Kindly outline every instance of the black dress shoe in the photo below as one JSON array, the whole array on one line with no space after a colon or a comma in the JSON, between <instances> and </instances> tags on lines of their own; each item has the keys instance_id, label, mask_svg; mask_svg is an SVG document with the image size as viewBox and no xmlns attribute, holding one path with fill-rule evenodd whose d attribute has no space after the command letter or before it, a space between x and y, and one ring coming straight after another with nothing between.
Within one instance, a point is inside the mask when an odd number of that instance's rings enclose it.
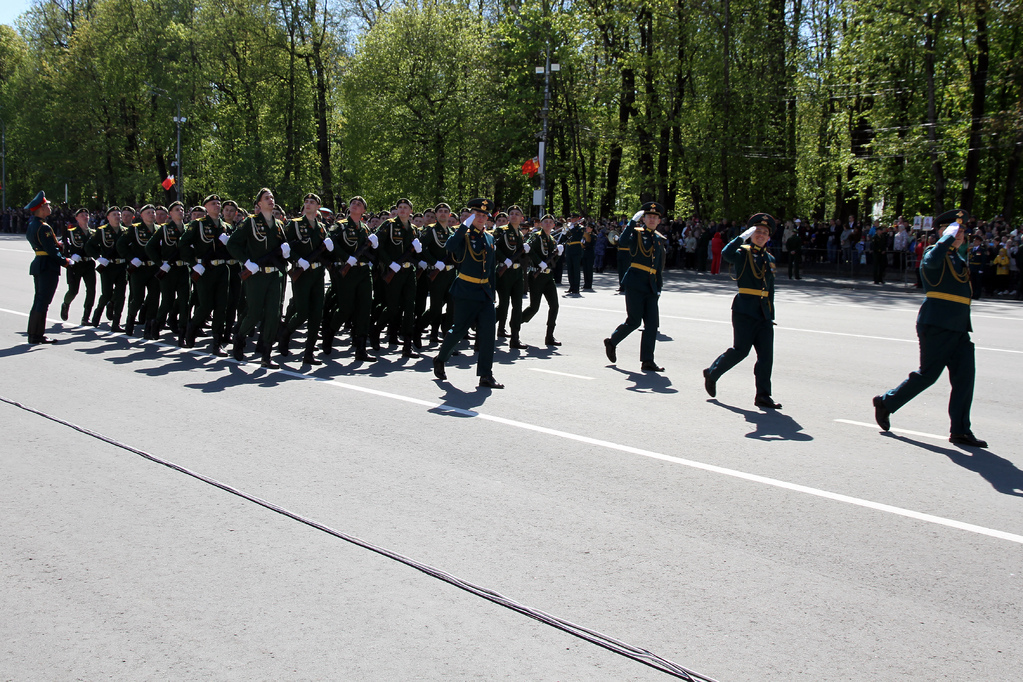
<instances>
[{"instance_id":1,"label":"black dress shoe","mask_svg":"<svg viewBox=\"0 0 1023 682\"><path fill-rule=\"evenodd\" d=\"M481 377L479 383L479 387L485 388L496 389L503 389L504 385L496 381L496 379L492 376L488 376L486 377Z\"/></svg>"},{"instance_id":2,"label":"black dress shoe","mask_svg":"<svg viewBox=\"0 0 1023 682\"><path fill-rule=\"evenodd\" d=\"M972 433L968 433L964 434L954 434L950 435L949 442L959 445L963 445L971 447L984 448L988 448L988 443L975 437Z\"/></svg>"},{"instance_id":3,"label":"black dress shoe","mask_svg":"<svg viewBox=\"0 0 1023 682\"><path fill-rule=\"evenodd\" d=\"M616 348L611 339L607 338L603 341L605 348L605 352L607 357L612 364L616 363L617 358L616 355Z\"/></svg>"},{"instance_id":4,"label":"black dress shoe","mask_svg":"<svg viewBox=\"0 0 1023 682\"><path fill-rule=\"evenodd\" d=\"M497 334L497 338L508 338L508 334L504 328L500 328Z\"/></svg>"},{"instance_id":5,"label":"black dress shoe","mask_svg":"<svg viewBox=\"0 0 1023 682\"><path fill-rule=\"evenodd\" d=\"M875 420L881 429L887 433L890 429L890 416L891 412L885 407L882 397L879 395L873 398L873 405L875 409Z\"/></svg>"},{"instance_id":6,"label":"black dress shoe","mask_svg":"<svg viewBox=\"0 0 1023 682\"><path fill-rule=\"evenodd\" d=\"M716 381L710 377L710 369L704 369L703 374L705 381L705 389L711 398L716 397Z\"/></svg>"},{"instance_id":7,"label":"black dress shoe","mask_svg":"<svg viewBox=\"0 0 1023 682\"><path fill-rule=\"evenodd\" d=\"M444 363L438 355L432 361L434 372L437 379L442 381L447 379L445 370Z\"/></svg>"},{"instance_id":8,"label":"black dress shoe","mask_svg":"<svg viewBox=\"0 0 1023 682\"><path fill-rule=\"evenodd\" d=\"M280 366L268 357L263 357L260 364L261 368L272 369L279 369Z\"/></svg>"},{"instance_id":9,"label":"black dress shoe","mask_svg":"<svg viewBox=\"0 0 1023 682\"><path fill-rule=\"evenodd\" d=\"M63 321L67 321L69 314L69 303L62 303L60 310L60 316Z\"/></svg>"},{"instance_id":10,"label":"black dress shoe","mask_svg":"<svg viewBox=\"0 0 1023 682\"><path fill-rule=\"evenodd\" d=\"M529 345L522 343L518 338L513 338L508 346L512 349L523 350L529 350Z\"/></svg>"},{"instance_id":11,"label":"black dress shoe","mask_svg":"<svg viewBox=\"0 0 1023 682\"><path fill-rule=\"evenodd\" d=\"M769 396L756 396L754 402L755 406L770 409L780 409L782 405L773 401L773 399Z\"/></svg>"},{"instance_id":12,"label":"black dress shoe","mask_svg":"<svg viewBox=\"0 0 1023 682\"><path fill-rule=\"evenodd\" d=\"M563 344L552 336L547 336L545 340L545 345L550 346L560 346Z\"/></svg>"},{"instance_id":13,"label":"black dress shoe","mask_svg":"<svg viewBox=\"0 0 1023 682\"><path fill-rule=\"evenodd\" d=\"M659 366L652 361L643 361L641 365L641 371L664 372L664 367Z\"/></svg>"}]
</instances>

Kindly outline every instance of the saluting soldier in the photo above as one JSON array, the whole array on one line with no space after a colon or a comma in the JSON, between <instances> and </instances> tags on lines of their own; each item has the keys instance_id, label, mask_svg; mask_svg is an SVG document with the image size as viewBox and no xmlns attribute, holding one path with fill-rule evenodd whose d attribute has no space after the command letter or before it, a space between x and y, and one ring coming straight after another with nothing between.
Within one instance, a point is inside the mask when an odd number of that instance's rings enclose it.
<instances>
[{"instance_id":1,"label":"saluting soldier","mask_svg":"<svg viewBox=\"0 0 1023 682\"><path fill-rule=\"evenodd\" d=\"M278 367L271 359L272 346L279 326L284 274L287 268L286 260L291 254L290 246L285 237L283 222L274 216L275 200L272 191L263 187L257 195L255 201L257 212L240 225L228 239L227 248L232 257L243 262L245 282L246 314L234 336L232 355L238 362L244 359L245 341L249 333L254 330L257 324L261 324L263 340L261 366L270 370Z\"/></svg>"},{"instance_id":2,"label":"saluting soldier","mask_svg":"<svg viewBox=\"0 0 1023 682\"><path fill-rule=\"evenodd\" d=\"M158 228L146 247L146 252L150 260L159 264L156 275L160 290L160 303L152 336L158 338L161 331L166 326L169 314L176 309L176 320L177 328L173 330L176 334L178 345L184 347L187 326L190 285L190 262L186 259L181 239L185 232L184 217L184 207L181 201L175 201L169 206L167 222ZM214 348L215 353L220 348Z\"/></svg>"},{"instance_id":3,"label":"saluting soldier","mask_svg":"<svg viewBox=\"0 0 1023 682\"><path fill-rule=\"evenodd\" d=\"M330 235L335 246L333 254L335 261L331 276L332 305L330 317L324 319L323 352L330 355L335 336L345 323L351 322L351 340L357 362L372 362L377 359L368 353L367 347L373 301L372 296L372 250L379 245L379 239L362 220L366 210L366 201L360 196L355 196L349 202L349 216L336 224Z\"/></svg>"},{"instance_id":4,"label":"saluting soldier","mask_svg":"<svg viewBox=\"0 0 1023 682\"><path fill-rule=\"evenodd\" d=\"M711 366L703 371L706 390L711 397L715 397L717 379L747 356L751 348L756 349L757 359L754 369L756 392L754 402L756 406L771 409L782 408L771 397L771 379L773 364L775 273L775 259L765 248L777 226L776 219L765 213L756 213L747 222L747 229L723 248L721 256L735 267L738 290L732 304L733 345L715 360ZM751 243L745 245L747 238Z\"/></svg>"},{"instance_id":5,"label":"saluting soldier","mask_svg":"<svg viewBox=\"0 0 1023 682\"><path fill-rule=\"evenodd\" d=\"M111 324L111 332L121 332L120 321L125 299L126 273L123 259L117 253L117 243L121 235L121 208L112 205L107 211L106 218L107 222L96 230L86 244L86 253L95 259L96 269L100 274L101 292L91 321L92 327L98 327L104 309Z\"/></svg>"},{"instance_id":6,"label":"saluting soldier","mask_svg":"<svg viewBox=\"0 0 1023 682\"><path fill-rule=\"evenodd\" d=\"M659 372L665 369L657 365L654 359L655 344L659 323L659 298L663 283L663 268L665 257L665 239L656 230L664 213L664 207L656 202L646 202L633 217L620 237L619 244L630 249L630 265L622 280L626 298L627 318L604 343L606 355L613 364L617 361L616 346L643 323L643 330L640 348L641 370Z\"/></svg>"},{"instance_id":7,"label":"saluting soldier","mask_svg":"<svg viewBox=\"0 0 1023 682\"><path fill-rule=\"evenodd\" d=\"M477 371L480 387L495 389L505 388L493 376L492 370L495 344L496 318L494 294L494 282L496 274L494 238L484 230L491 205L488 199L474 199L466 205L472 212L446 242L446 248L457 265L457 275L451 289L454 312L454 322L444 339L433 362L435 376L440 380L446 380L445 363L452 354L456 346L467 334L470 326L476 325Z\"/></svg>"},{"instance_id":8,"label":"saluting soldier","mask_svg":"<svg viewBox=\"0 0 1023 682\"><path fill-rule=\"evenodd\" d=\"M920 369L910 373L907 379L897 387L873 398L876 422L885 431L890 430L890 416L937 380L947 367L951 386L951 393L948 409L950 420L950 443L986 449L987 443L972 434L970 417L975 378L975 348L969 334L972 330L970 311L972 288L969 265L957 252L966 237L964 225L971 216L963 209L954 209L938 216L936 220L939 229L944 228L942 237L924 253L920 266L925 297L918 314L916 325L920 346Z\"/></svg>"},{"instance_id":9,"label":"saluting soldier","mask_svg":"<svg viewBox=\"0 0 1023 682\"><path fill-rule=\"evenodd\" d=\"M156 232L155 215L155 207L151 204L147 204L139 210L140 222L127 226L116 243L119 255L127 261L129 288L126 325L125 330L129 336L133 334L137 314L142 311L145 317L143 338L148 339L155 338L152 331L155 326L159 296L159 289L155 274L157 270L155 262L150 260L145 247Z\"/></svg>"},{"instance_id":10,"label":"saluting soldier","mask_svg":"<svg viewBox=\"0 0 1023 682\"><path fill-rule=\"evenodd\" d=\"M440 203L434 209L435 222L425 226L421 234L421 240L424 250L421 258L428 264L425 277L421 282L429 291L429 306L417 327L417 336L430 329L430 343L437 343L439 339L439 329L448 327L452 318L451 305L451 286L456 274L450 255L446 248L446 243L452 232L448 225L448 221L451 211L448 203Z\"/></svg>"},{"instance_id":11,"label":"saluting soldier","mask_svg":"<svg viewBox=\"0 0 1023 682\"><path fill-rule=\"evenodd\" d=\"M291 246L291 259L297 278L293 280L292 293L293 313L286 318L278 336L278 352L285 356L289 354L288 347L291 337L303 323L307 323L307 332L303 362L310 365L323 364L313 356L323 315L324 295L324 263L334 246L333 240L327 236L326 228L319 219L321 201L318 195L309 192L303 199L303 215L287 223L285 229L285 239Z\"/></svg>"},{"instance_id":12,"label":"saluting soldier","mask_svg":"<svg viewBox=\"0 0 1023 682\"><path fill-rule=\"evenodd\" d=\"M81 324L88 326L96 292L96 280L95 263L86 251L86 245L91 237L91 231L89 225L89 211L85 208L79 208L75 214L76 225L68 228L65 233L63 242L64 246L63 253L68 256L72 263L67 269L66 278L68 289L61 307L61 320L68 320L70 305L80 291L80 284L84 281L86 288L86 296Z\"/></svg>"},{"instance_id":13,"label":"saluting soldier","mask_svg":"<svg viewBox=\"0 0 1023 682\"><path fill-rule=\"evenodd\" d=\"M379 334L392 323L398 325L403 338L402 357L416 358L420 355L413 350L412 341L415 323L416 280L415 263L420 259L416 256L423 251L410 220L413 207L410 200L403 198L396 203L396 215L382 223L376 231L379 242L377 258L382 280L383 309L376 326L370 336L374 350L380 350Z\"/></svg>"},{"instance_id":14,"label":"saluting soldier","mask_svg":"<svg viewBox=\"0 0 1023 682\"><path fill-rule=\"evenodd\" d=\"M68 265L51 227L43 221L51 214L50 202L46 198L44 192L40 191L24 209L32 213L26 232L26 238L33 248L35 255L29 270L34 279L35 295L29 316L27 332L29 344L44 344L57 343L56 339L45 337L46 317L47 311L59 283L60 268Z\"/></svg>"},{"instance_id":15,"label":"saluting soldier","mask_svg":"<svg viewBox=\"0 0 1023 682\"><path fill-rule=\"evenodd\" d=\"M196 302L192 317L187 326L184 345L188 348L194 347L197 334L212 314L211 345L215 354L220 355L227 338L228 331L225 325L229 296L229 262L231 256L226 247L230 234L228 227L220 217L221 200L217 194L211 194L204 201L204 207L194 207L191 213L193 218L181 239L185 259L191 263L191 277L196 283Z\"/></svg>"},{"instance_id":16,"label":"saluting soldier","mask_svg":"<svg viewBox=\"0 0 1023 682\"><path fill-rule=\"evenodd\" d=\"M562 345L554 336L559 306L556 286L552 273L552 267L564 250L564 245L556 244L550 234L556 222L551 214L545 214L541 220L541 229L535 233L528 243L532 264L530 288L530 304L523 314L523 323L528 323L539 310L541 298L546 299L548 306L547 329L545 344L549 346L558 346Z\"/></svg>"},{"instance_id":17,"label":"saluting soldier","mask_svg":"<svg viewBox=\"0 0 1023 682\"><path fill-rule=\"evenodd\" d=\"M521 342L520 331L522 320L522 303L525 285L525 269L524 264L528 264L529 245L524 242L520 227L524 217L521 207L514 205L507 209L508 224L497 228L494 234L497 262L497 291L499 298L497 317L499 321L498 337L505 336L505 322L510 304L511 310L510 329L511 333L510 348L526 351L529 346Z\"/></svg>"}]
</instances>

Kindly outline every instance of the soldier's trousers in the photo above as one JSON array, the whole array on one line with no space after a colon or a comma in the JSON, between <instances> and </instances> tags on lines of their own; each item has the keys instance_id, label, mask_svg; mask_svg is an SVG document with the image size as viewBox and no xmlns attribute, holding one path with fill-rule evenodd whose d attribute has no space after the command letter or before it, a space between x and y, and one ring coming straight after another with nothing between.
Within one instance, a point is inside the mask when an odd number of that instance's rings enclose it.
<instances>
[{"instance_id":1,"label":"soldier's trousers","mask_svg":"<svg viewBox=\"0 0 1023 682\"><path fill-rule=\"evenodd\" d=\"M499 303L497 311L497 315L501 328L505 327L510 302L511 311L510 330L513 335L517 335L521 326L523 313L522 308L522 302L524 290L523 270L510 268L497 278L497 291L499 298Z\"/></svg>"},{"instance_id":2,"label":"soldier's trousers","mask_svg":"<svg viewBox=\"0 0 1023 682\"><path fill-rule=\"evenodd\" d=\"M45 316L59 284L60 274L60 266L52 262L45 265L40 271L33 275L35 292L32 307L30 313Z\"/></svg>"},{"instance_id":3,"label":"soldier's trousers","mask_svg":"<svg viewBox=\"0 0 1023 682\"><path fill-rule=\"evenodd\" d=\"M240 278L241 265L228 263L228 287L227 310L225 314L225 329L229 331L233 329L239 316L243 314L240 310L243 298L242 293L242 282Z\"/></svg>"},{"instance_id":4,"label":"soldier's trousers","mask_svg":"<svg viewBox=\"0 0 1023 682\"><path fill-rule=\"evenodd\" d=\"M347 322L352 321L352 337L361 337L369 333L372 304L372 284L370 266L355 266L343 277L338 269L332 277L331 289L334 293L334 305L329 324L330 329L336 333Z\"/></svg>"},{"instance_id":5,"label":"soldier's trousers","mask_svg":"<svg viewBox=\"0 0 1023 682\"><path fill-rule=\"evenodd\" d=\"M612 343L616 346L642 323L644 328L642 334L640 349L640 359L644 362L653 362L655 345L659 322L659 298L656 293L648 291L639 291L627 288L625 292L627 312L627 318L625 322L618 326L610 338Z\"/></svg>"},{"instance_id":6,"label":"soldier's trousers","mask_svg":"<svg viewBox=\"0 0 1023 682\"><path fill-rule=\"evenodd\" d=\"M477 376L484 377L492 376L492 372L495 345L496 317L494 301L452 296L454 322L446 334L438 352L438 358L443 362L447 361L458 343L464 339L470 327L476 325L476 346L478 350L477 363Z\"/></svg>"},{"instance_id":7,"label":"soldier's trousers","mask_svg":"<svg viewBox=\"0 0 1023 682\"><path fill-rule=\"evenodd\" d=\"M229 284L228 279L230 275L229 265L209 265L196 284L196 303L191 321L192 325L197 328L204 324L212 312L212 323L211 332L214 339L225 339L225 324L229 292Z\"/></svg>"},{"instance_id":8,"label":"soldier's trousers","mask_svg":"<svg viewBox=\"0 0 1023 682\"><path fill-rule=\"evenodd\" d=\"M176 308L178 325L183 326L187 323L190 288L190 267L173 265L162 279L158 280L160 291L160 301L159 310L156 316L159 328L163 328L166 324L169 313Z\"/></svg>"},{"instance_id":9,"label":"soldier's trousers","mask_svg":"<svg viewBox=\"0 0 1023 682\"><path fill-rule=\"evenodd\" d=\"M588 249L584 251L582 259L583 285L583 289L592 289L595 257L594 249Z\"/></svg>"},{"instance_id":10,"label":"soldier's trousers","mask_svg":"<svg viewBox=\"0 0 1023 682\"><path fill-rule=\"evenodd\" d=\"M788 279L800 279L800 271L802 256L800 250L795 252L790 252L789 256L788 271Z\"/></svg>"},{"instance_id":11,"label":"soldier's trousers","mask_svg":"<svg viewBox=\"0 0 1023 682\"><path fill-rule=\"evenodd\" d=\"M568 284L569 292L579 292L580 288L580 278L582 259L582 253L574 250L571 252L567 252L566 256L568 272Z\"/></svg>"},{"instance_id":12,"label":"soldier's trousers","mask_svg":"<svg viewBox=\"0 0 1023 682\"><path fill-rule=\"evenodd\" d=\"M429 293L429 309L424 313L419 328L425 330L435 325L449 326L453 318L450 291L451 285L455 278L456 270L439 271L436 277L432 282L427 276L420 281L420 285L428 285ZM448 303L448 309L445 314L444 305Z\"/></svg>"},{"instance_id":13,"label":"soldier's trousers","mask_svg":"<svg viewBox=\"0 0 1023 682\"><path fill-rule=\"evenodd\" d=\"M100 273L101 293L96 308L97 312L106 309L108 319L114 322L119 322L123 310L125 299L126 272L124 264L109 264Z\"/></svg>"},{"instance_id":14,"label":"soldier's trousers","mask_svg":"<svg viewBox=\"0 0 1023 682\"><path fill-rule=\"evenodd\" d=\"M414 329L415 317L416 281L415 268L403 268L395 274L390 283L381 282L383 287L384 305L377 324L381 328L385 328L392 323L397 323L403 336L410 339Z\"/></svg>"},{"instance_id":15,"label":"soldier's trousers","mask_svg":"<svg viewBox=\"0 0 1023 682\"><path fill-rule=\"evenodd\" d=\"M128 274L129 288L129 296L127 310L127 324L133 324L135 316L139 310L145 307L146 315L151 319L155 318L159 301L159 289L158 282L155 278L156 266L147 266L143 265Z\"/></svg>"},{"instance_id":16,"label":"soldier's trousers","mask_svg":"<svg viewBox=\"0 0 1023 682\"><path fill-rule=\"evenodd\" d=\"M522 321L527 324L539 310L541 298L545 298L549 307L547 322L547 326L549 330L555 327L559 306L556 284L550 274L539 274L530 282L530 304L523 314Z\"/></svg>"},{"instance_id":17,"label":"soldier's trousers","mask_svg":"<svg viewBox=\"0 0 1023 682\"><path fill-rule=\"evenodd\" d=\"M285 324L285 331L289 334L297 330L307 320L307 334L311 339L317 335L322 319L325 293L324 284L324 268L320 268L307 270L300 275L297 281L293 282L292 293L293 312L289 316Z\"/></svg>"},{"instance_id":18,"label":"soldier's trousers","mask_svg":"<svg viewBox=\"0 0 1023 682\"><path fill-rule=\"evenodd\" d=\"M624 275L628 269L631 262L631 256L628 249L620 248L617 252L617 269L619 284L619 288L621 288Z\"/></svg>"},{"instance_id":19,"label":"soldier's trousers","mask_svg":"<svg viewBox=\"0 0 1023 682\"><path fill-rule=\"evenodd\" d=\"M239 333L243 339L261 322L262 336L265 344L272 344L276 338L280 322L281 300L283 293L283 279L285 275L279 271L270 273L260 272L249 277L243 284L247 307L246 314L239 327Z\"/></svg>"},{"instance_id":20,"label":"soldier's trousers","mask_svg":"<svg viewBox=\"0 0 1023 682\"><path fill-rule=\"evenodd\" d=\"M86 295L84 307L86 317L92 309L95 301L96 289L96 275L94 265L91 261L86 263L79 263L68 268L66 276L67 291L63 301L65 305L70 305L79 292L81 283L84 281L86 288Z\"/></svg>"},{"instance_id":21,"label":"soldier's trousers","mask_svg":"<svg viewBox=\"0 0 1023 682\"><path fill-rule=\"evenodd\" d=\"M709 369L710 376L715 381L746 357L752 348L756 350L757 360L754 369L756 396L771 396L771 378L773 366L773 341L774 337L773 322L765 318L758 318L738 313L732 310L733 345L716 359Z\"/></svg>"},{"instance_id":22,"label":"soldier's trousers","mask_svg":"<svg viewBox=\"0 0 1023 682\"><path fill-rule=\"evenodd\" d=\"M924 390L936 382L944 370L948 368L951 391L949 404L950 434L966 434L971 432L970 414L975 383L975 349L968 332L959 332L928 325L917 325L917 332L920 344L920 369L911 373L904 382L881 397L886 409L894 413Z\"/></svg>"}]
</instances>

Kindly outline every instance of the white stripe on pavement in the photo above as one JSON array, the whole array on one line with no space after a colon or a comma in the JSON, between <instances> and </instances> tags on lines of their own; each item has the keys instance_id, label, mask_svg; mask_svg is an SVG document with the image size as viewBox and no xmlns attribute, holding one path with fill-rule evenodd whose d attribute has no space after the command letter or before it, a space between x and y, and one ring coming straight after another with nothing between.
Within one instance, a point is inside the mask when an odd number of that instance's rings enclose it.
<instances>
[{"instance_id":1,"label":"white stripe on pavement","mask_svg":"<svg viewBox=\"0 0 1023 682\"><path fill-rule=\"evenodd\" d=\"M915 431L893 427L890 431L914 436L943 441L947 441L948 436L944 436ZM880 430L880 428L877 424L841 419L835 419L836 422L852 425L866 427L873 429Z\"/></svg>"},{"instance_id":2,"label":"white stripe on pavement","mask_svg":"<svg viewBox=\"0 0 1023 682\"><path fill-rule=\"evenodd\" d=\"M533 371L556 375L579 379L588 380L592 380L595 378L591 377L573 374L538 368L532 367L527 367L526 369Z\"/></svg>"}]
</instances>

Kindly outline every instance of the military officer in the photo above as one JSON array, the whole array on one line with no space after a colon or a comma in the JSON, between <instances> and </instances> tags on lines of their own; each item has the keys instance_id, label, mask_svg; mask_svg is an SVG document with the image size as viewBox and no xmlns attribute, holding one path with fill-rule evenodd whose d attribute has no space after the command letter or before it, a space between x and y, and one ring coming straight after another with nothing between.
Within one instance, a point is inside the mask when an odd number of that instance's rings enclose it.
<instances>
[{"instance_id":1,"label":"military officer","mask_svg":"<svg viewBox=\"0 0 1023 682\"><path fill-rule=\"evenodd\" d=\"M646 202L633 217L620 237L619 244L629 248L630 266L623 278L627 310L627 318L604 343L606 355L613 364L617 361L616 346L643 323L640 353L642 371L662 372L664 368L657 365L654 359L655 344L659 323L659 298L663 282L663 267L665 259L665 239L656 230L664 213L664 207L656 202Z\"/></svg>"},{"instance_id":2,"label":"military officer","mask_svg":"<svg viewBox=\"0 0 1023 682\"><path fill-rule=\"evenodd\" d=\"M165 224L159 227L146 246L146 252L149 259L158 264L156 275L160 290L160 305L157 313L153 336L158 338L161 331L166 326L169 314L176 309L177 328L173 330L176 335L179 346L184 346L187 325L190 288L190 263L185 257L181 239L185 232L184 217L184 205L179 201L174 201L168 209L168 218ZM219 354L219 348L212 349Z\"/></svg>"},{"instance_id":3,"label":"military officer","mask_svg":"<svg viewBox=\"0 0 1023 682\"><path fill-rule=\"evenodd\" d=\"M890 430L890 416L937 380L947 367L951 386L951 394L948 409L950 420L950 442L971 447L987 448L987 443L972 434L970 419L975 377L975 350L969 334L972 330L970 315L972 288L969 264L963 260L958 251L966 236L964 225L969 219L969 214L960 208L938 215L936 222L938 229L945 228L940 239L924 253L920 266L925 297L918 314L916 325L920 346L920 369L910 373L907 379L897 387L873 398L876 422L885 431Z\"/></svg>"},{"instance_id":4,"label":"military officer","mask_svg":"<svg viewBox=\"0 0 1023 682\"><path fill-rule=\"evenodd\" d=\"M227 247L231 256L244 264L243 278L248 271L244 286L247 309L246 314L234 336L232 355L238 362L244 359L245 339L261 323L263 339L261 366L268 369L275 369L279 366L271 360L272 342L276 337L280 321L281 298L283 294L283 280L287 265L286 261L291 255L291 248L285 237L283 222L274 216L275 199L271 189L261 188L254 202L258 211L236 229L227 241Z\"/></svg>"},{"instance_id":5,"label":"military officer","mask_svg":"<svg viewBox=\"0 0 1023 682\"><path fill-rule=\"evenodd\" d=\"M27 332L29 344L47 344L58 342L45 336L46 318L47 311L58 285L61 267L67 267L69 262L62 253L52 229L47 223L43 222L51 213L50 203L46 198L44 192L40 191L24 209L32 213L26 232L26 237L34 250L35 256L30 266L30 273L34 278L35 294L29 316Z\"/></svg>"},{"instance_id":6,"label":"military officer","mask_svg":"<svg viewBox=\"0 0 1023 682\"><path fill-rule=\"evenodd\" d=\"M236 323L242 294L242 282L240 276L241 265L236 259L228 258L228 291L227 308L224 322L225 340L229 330L233 330ZM221 211L222 223L225 231L230 235L236 228L239 223L247 217L246 213L240 210L236 202L230 199L222 202Z\"/></svg>"},{"instance_id":7,"label":"military officer","mask_svg":"<svg viewBox=\"0 0 1023 682\"><path fill-rule=\"evenodd\" d=\"M372 307L372 251L379 243L379 238L370 232L366 223L362 221L367 207L365 200L360 196L355 196L349 202L349 216L336 224L330 234L335 246L331 282L332 298L334 302L329 318L325 318L322 348L325 354L330 354L335 336L345 323L352 322L351 340L357 362L372 362L377 359L368 353L367 347Z\"/></svg>"},{"instance_id":8,"label":"military officer","mask_svg":"<svg viewBox=\"0 0 1023 682\"><path fill-rule=\"evenodd\" d=\"M530 347L520 341L520 329L522 321L522 302L525 284L524 278L526 270L524 266L528 261L529 245L525 243L520 228L524 216L520 206L514 205L507 209L508 224L496 229L494 233L497 262L497 291L499 298L497 314L499 322L499 337L505 336L505 322L510 304L511 310L510 328L511 332L510 347L514 349L525 350Z\"/></svg>"},{"instance_id":9,"label":"military officer","mask_svg":"<svg viewBox=\"0 0 1023 682\"><path fill-rule=\"evenodd\" d=\"M61 307L61 320L68 320L70 305L80 290L80 284L84 281L86 288L86 295L81 324L88 326L96 292L96 281L95 262L87 253L85 247L91 236L88 210L80 207L75 214L76 225L69 228L65 233L63 243L63 252L73 263L67 268L66 279L68 289Z\"/></svg>"},{"instance_id":10,"label":"military officer","mask_svg":"<svg viewBox=\"0 0 1023 682\"><path fill-rule=\"evenodd\" d=\"M570 220L564 233L565 237L565 259L568 270L568 281L569 289L565 296L580 296L580 279L583 256L583 242L585 231L582 220L578 213L570 215Z\"/></svg>"},{"instance_id":11,"label":"military officer","mask_svg":"<svg viewBox=\"0 0 1023 682\"><path fill-rule=\"evenodd\" d=\"M733 345L716 359L709 368L704 370L705 388L711 397L716 397L716 380L747 356L751 348L756 349L757 359L754 369L756 392L754 402L756 406L769 409L782 408L771 396L771 379L773 363L775 276L775 258L767 251L766 246L777 226L776 219L765 213L756 213L748 219L746 230L723 248L721 257L735 266L738 291L732 302Z\"/></svg>"},{"instance_id":12,"label":"military officer","mask_svg":"<svg viewBox=\"0 0 1023 682\"><path fill-rule=\"evenodd\" d=\"M422 252L422 246L411 223L412 204L410 200L403 198L398 200L395 207L396 215L380 224L376 232L379 242L377 261L381 276L383 308L376 326L370 336L374 350L379 350L379 334L392 323L399 326L403 339L402 357L416 358L420 355L413 350L412 339L415 327L416 274L414 265L419 259L416 255Z\"/></svg>"},{"instance_id":13,"label":"military officer","mask_svg":"<svg viewBox=\"0 0 1023 682\"><path fill-rule=\"evenodd\" d=\"M424 250L421 258L428 264L425 277L420 280L420 285L426 286L429 291L429 306L418 326L417 337L429 329L431 344L439 342L439 331L443 325L447 329L452 319L450 290L456 275L455 267L445 246L452 232L447 223L451 212L449 205L441 202L432 210L436 220L424 228L421 234L421 240Z\"/></svg>"},{"instance_id":14,"label":"military officer","mask_svg":"<svg viewBox=\"0 0 1023 682\"><path fill-rule=\"evenodd\" d=\"M451 289L454 312L454 322L446 335L433 362L435 376L440 380L446 380L445 363L457 345L467 334L471 325L476 325L477 371L480 388L503 389L493 376L492 370L495 344L496 318L494 294L494 283L496 274L494 238L484 230L491 205L488 199L474 199L466 205L472 212L446 242L446 248L457 265L457 275Z\"/></svg>"},{"instance_id":15,"label":"military officer","mask_svg":"<svg viewBox=\"0 0 1023 682\"><path fill-rule=\"evenodd\" d=\"M557 321L559 306L557 290L552 273L552 267L564 250L564 245L556 245L550 234L556 222L551 214L545 214L541 220L541 229L535 233L528 243L532 264L530 288L530 304L523 313L523 323L528 323L539 310L541 298L545 298L548 304L547 330L545 344L549 346L560 346L561 342L557 341L553 334Z\"/></svg>"},{"instance_id":16,"label":"military officer","mask_svg":"<svg viewBox=\"0 0 1023 682\"><path fill-rule=\"evenodd\" d=\"M91 322L93 327L98 327L104 309L111 324L111 332L121 332L120 321L125 299L126 275L124 261L117 252L117 244L122 232L121 220L122 210L116 206L112 206L107 209L106 223L98 228L86 244L86 253L95 260L97 271L100 275L101 291Z\"/></svg>"},{"instance_id":17,"label":"military officer","mask_svg":"<svg viewBox=\"0 0 1023 682\"><path fill-rule=\"evenodd\" d=\"M193 217L180 241L184 250L183 254L191 266L191 278L195 282L196 302L191 319L186 328L184 344L187 348L194 347L197 334L212 314L211 345L217 355L226 342L228 330L225 325L229 298L229 261L232 257L226 247L230 234L228 227L220 217L221 200L217 194L206 196L203 207L194 207L191 213Z\"/></svg>"},{"instance_id":18,"label":"military officer","mask_svg":"<svg viewBox=\"0 0 1023 682\"><path fill-rule=\"evenodd\" d=\"M155 207L151 204L147 204L139 210L140 221L129 226L123 231L117 243L118 254L127 261L129 292L125 331L129 336L133 335L137 313L142 311L145 317L143 337L147 339L155 338L152 331L155 326L159 296L159 287L155 275L157 268L156 263L150 259L146 252L146 246L156 232L155 215Z\"/></svg>"},{"instance_id":19,"label":"military officer","mask_svg":"<svg viewBox=\"0 0 1023 682\"><path fill-rule=\"evenodd\" d=\"M584 223L584 233L582 237L583 245L582 263L583 281L583 291L593 292L593 278L596 253L596 235L592 226L588 221Z\"/></svg>"}]
</instances>

